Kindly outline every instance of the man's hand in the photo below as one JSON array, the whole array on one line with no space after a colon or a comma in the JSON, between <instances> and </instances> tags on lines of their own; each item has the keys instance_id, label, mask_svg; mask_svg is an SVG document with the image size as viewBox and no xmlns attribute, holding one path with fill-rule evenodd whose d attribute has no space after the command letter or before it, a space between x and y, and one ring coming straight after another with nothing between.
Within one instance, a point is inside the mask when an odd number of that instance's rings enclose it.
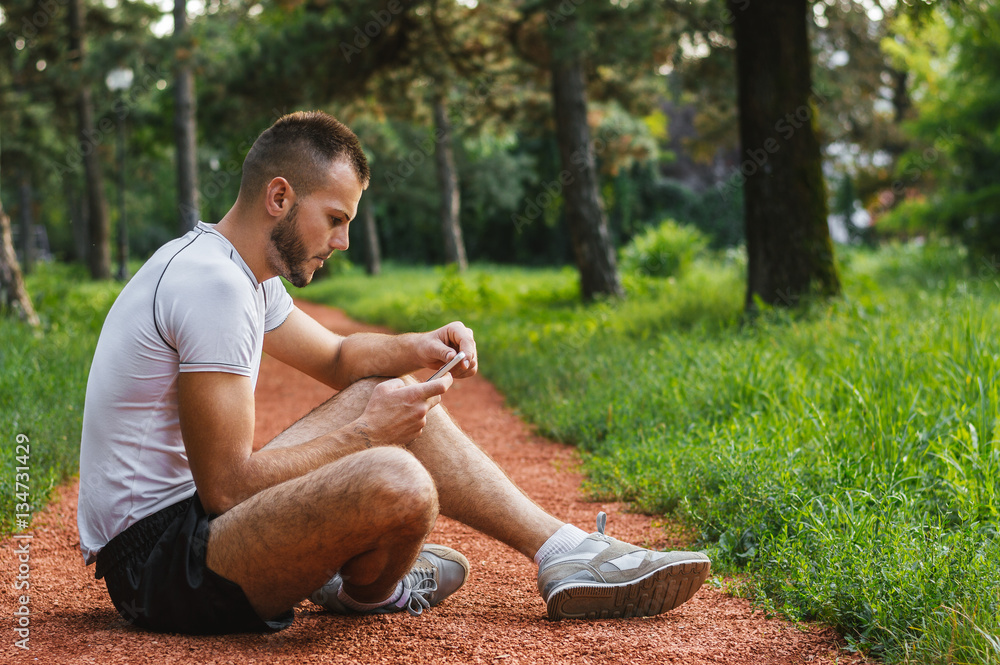
<instances>
[{"instance_id":1,"label":"man's hand","mask_svg":"<svg viewBox=\"0 0 1000 665\"><path fill-rule=\"evenodd\" d=\"M417 346L418 359L424 366L435 370L441 368L460 351L465 351L466 358L452 369L449 374L459 379L471 377L476 374L478 369L478 360L473 331L460 322L453 322L437 330L425 333Z\"/></svg>"},{"instance_id":2,"label":"man's hand","mask_svg":"<svg viewBox=\"0 0 1000 665\"><path fill-rule=\"evenodd\" d=\"M425 368L438 370L460 351L466 352L466 359L450 371L454 378L465 378L475 375L479 367L473 331L459 322L451 323L435 331L397 335L387 335L375 333L357 333L345 338L332 333L296 307L283 324L264 336L264 351L279 360L340 391L362 378L377 376L400 376Z\"/></svg>"},{"instance_id":3,"label":"man's hand","mask_svg":"<svg viewBox=\"0 0 1000 665\"><path fill-rule=\"evenodd\" d=\"M426 424L426 416L430 409L441 401L441 397L453 383L452 376L447 375L430 382L407 385L402 379L391 379L376 385L363 414L348 428L361 438L367 447L394 445L404 447L419 436Z\"/></svg>"}]
</instances>

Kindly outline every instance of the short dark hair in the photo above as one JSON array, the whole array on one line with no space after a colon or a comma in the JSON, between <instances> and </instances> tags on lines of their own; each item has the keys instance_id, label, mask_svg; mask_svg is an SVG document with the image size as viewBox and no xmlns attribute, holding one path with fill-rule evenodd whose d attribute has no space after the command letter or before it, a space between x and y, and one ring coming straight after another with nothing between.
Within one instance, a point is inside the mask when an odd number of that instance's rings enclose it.
<instances>
[{"instance_id":1,"label":"short dark hair","mask_svg":"<svg viewBox=\"0 0 1000 665\"><path fill-rule=\"evenodd\" d=\"M299 196L307 196L321 184L321 176L332 162L343 159L352 166L363 188L367 187L370 177L370 172L364 152L356 135L344 124L323 111L300 111L282 116L260 135L252 146L243 163L240 192L255 197L275 177L285 177Z\"/></svg>"}]
</instances>

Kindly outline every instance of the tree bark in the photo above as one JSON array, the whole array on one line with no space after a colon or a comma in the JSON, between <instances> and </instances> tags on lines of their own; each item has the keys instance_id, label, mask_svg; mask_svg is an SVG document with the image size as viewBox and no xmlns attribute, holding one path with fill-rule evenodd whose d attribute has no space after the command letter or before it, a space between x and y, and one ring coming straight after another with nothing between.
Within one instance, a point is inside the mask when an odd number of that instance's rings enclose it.
<instances>
[{"instance_id":1,"label":"tree bark","mask_svg":"<svg viewBox=\"0 0 1000 665\"><path fill-rule=\"evenodd\" d=\"M86 58L85 29L85 14L82 0L70 0L69 5L70 43L70 58L81 77L77 101L79 144L83 158L85 177L85 193L88 215L88 247L87 255L91 276L95 279L108 279L111 273L110 222L103 183L103 176L98 152L100 135L95 131L92 100L89 81L82 72Z\"/></svg>"},{"instance_id":2,"label":"tree bark","mask_svg":"<svg viewBox=\"0 0 1000 665\"><path fill-rule=\"evenodd\" d=\"M179 229L181 235L193 229L200 217L200 205L198 187L196 148L196 101L194 91L194 77L190 63L191 51L185 42L187 34L186 0L175 0L174 11L174 38L176 53L175 82L175 115L174 119L176 154L179 221Z\"/></svg>"},{"instance_id":3,"label":"tree bark","mask_svg":"<svg viewBox=\"0 0 1000 665\"><path fill-rule=\"evenodd\" d=\"M452 142L452 130L444 100L440 95L436 95L433 101L436 135L436 145L435 154L437 166L437 175L441 200L441 218L447 262L457 264L459 271L466 271L468 264L460 222L460 192Z\"/></svg>"},{"instance_id":4,"label":"tree bark","mask_svg":"<svg viewBox=\"0 0 1000 665\"><path fill-rule=\"evenodd\" d=\"M381 268L381 252L374 211L374 207L369 200L362 200L361 207L361 214L365 237L366 241L365 245L366 269L367 274L372 276L380 274Z\"/></svg>"},{"instance_id":5,"label":"tree bark","mask_svg":"<svg viewBox=\"0 0 1000 665\"><path fill-rule=\"evenodd\" d=\"M840 289L828 224L828 204L816 127L817 106L812 99L810 49L807 24L808 0L761 0L749 3L729 0L735 21L739 116L748 259L748 283L745 305L748 311L755 311L757 299L769 304L795 307L810 292L826 296L838 294Z\"/></svg>"},{"instance_id":6,"label":"tree bark","mask_svg":"<svg viewBox=\"0 0 1000 665\"><path fill-rule=\"evenodd\" d=\"M587 120L586 83L582 60L578 52L560 53L561 49L553 42L552 75L552 89L556 131L562 167L558 182L563 188L565 212L575 259L580 275L582 297L587 302L599 295L624 296L618 272L615 252L609 233L607 218L599 196L599 184L595 157ZM560 29L570 34L575 30L571 19Z\"/></svg>"},{"instance_id":7,"label":"tree bark","mask_svg":"<svg viewBox=\"0 0 1000 665\"><path fill-rule=\"evenodd\" d=\"M14 249L10 221L0 203L0 305L4 310L11 309L23 320L35 327L39 326L40 322L25 288L22 275Z\"/></svg>"}]
</instances>

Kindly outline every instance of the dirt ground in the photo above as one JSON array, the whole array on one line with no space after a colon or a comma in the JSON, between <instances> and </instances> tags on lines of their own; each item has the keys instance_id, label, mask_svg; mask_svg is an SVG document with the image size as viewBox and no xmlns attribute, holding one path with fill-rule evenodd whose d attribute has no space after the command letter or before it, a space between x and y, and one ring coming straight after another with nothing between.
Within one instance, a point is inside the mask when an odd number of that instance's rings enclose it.
<instances>
[{"instance_id":1,"label":"dirt ground","mask_svg":"<svg viewBox=\"0 0 1000 665\"><path fill-rule=\"evenodd\" d=\"M306 600L297 608L295 625L277 634L198 637L143 632L128 625L112 608L104 586L81 561L76 524L76 482L59 487L50 506L33 520L27 591L13 589L20 565L14 550L22 542L9 537L0 541L0 563L5 589L0 606L4 626L0 662L132 664L149 663L465 663L644 663L727 664L866 663L864 659L843 650L844 642L829 628L797 626L753 612L748 601L728 597L706 584L687 604L658 617L624 620L549 622L535 586L535 566L520 555L455 522L441 517L430 540L462 550L472 565L470 580L460 592L418 618L406 614L356 618L334 617ZM649 517L627 513L621 504L588 502L582 497L574 450L538 437L504 405L502 396L483 378L456 382L444 402L459 424L511 474L515 481L552 514L592 532L597 511L607 511L609 535L650 547L681 547L684 543L670 542ZM330 389L266 357L257 389L257 441L266 441L331 395ZM334 310L300 302L300 306L329 327L345 334L364 328ZM28 593L29 650L15 647L18 598Z\"/></svg>"}]
</instances>

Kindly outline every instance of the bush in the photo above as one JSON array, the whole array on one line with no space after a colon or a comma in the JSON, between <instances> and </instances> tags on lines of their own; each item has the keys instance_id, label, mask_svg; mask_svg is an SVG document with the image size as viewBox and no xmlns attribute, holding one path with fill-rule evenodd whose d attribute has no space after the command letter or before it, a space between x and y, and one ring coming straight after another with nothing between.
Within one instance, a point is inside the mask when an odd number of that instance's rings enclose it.
<instances>
[{"instance_id":1,"label":"bush","mask_svg":"<svg viewBox=\"0 0 1000 665\"><path fill-rule=\"evenodd\" d=\"M668 218L657 227L652 228L633 238L629 244L622 248L620 260L623 270L635 274L652 277L677 277L688 267L695 257L707 248L710 240L696 228L679 224Z\"/></svg>"}]
</instances>

